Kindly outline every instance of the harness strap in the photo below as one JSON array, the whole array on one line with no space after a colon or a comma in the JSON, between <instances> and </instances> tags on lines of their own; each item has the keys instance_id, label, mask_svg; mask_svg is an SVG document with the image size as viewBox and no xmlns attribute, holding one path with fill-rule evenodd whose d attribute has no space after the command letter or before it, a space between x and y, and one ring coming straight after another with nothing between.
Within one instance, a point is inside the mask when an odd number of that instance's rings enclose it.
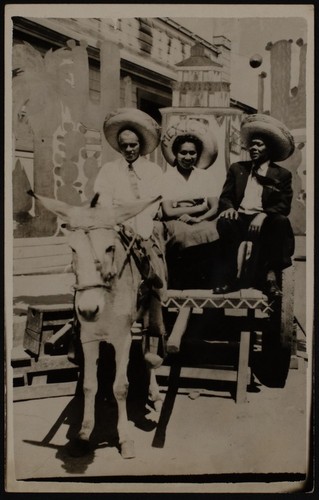
<instances>
[{"instance_id":1,"label":"harness strap","mask_svg":"<svg viewBox=\"0 0 319 500\"><path fill-rule=\"evenodd\" d=\"M141 241L139 236L134 232L131 238L126 232L124 226L121 226L118 231L118 233L124 246L126 250L126 256L130 255L132 256L137 267L140 273L142 278L145 279L149 278L149 271L147 272L145 271L145 267L143 264L143 259L148 259L149 266L151 266L149 257L146 252L145 248L141 245ZM126 258L121 271L122 271L127 260Z\"/></svg>"},{"instance_id":2,"label":"harness strap","mask_svg":"<svg viewBox=\"0 0 319 500\"><path fill-rule=\"evenodd\" d=\"M122 237L122 232L118 232L120 236L125 249L125 258L123 262L122 266L118 274L119 277L121 277L123 271L127 261L137 237L136 233L135 235L134 233L133 237L130 242L128 240L128 242L124 240L123 236L126 236L123 229L123 235ZM133 256L135 256L134 252L133 251ZM127 244L127 248L126 246Z\"/></svg>"}]
</instances>

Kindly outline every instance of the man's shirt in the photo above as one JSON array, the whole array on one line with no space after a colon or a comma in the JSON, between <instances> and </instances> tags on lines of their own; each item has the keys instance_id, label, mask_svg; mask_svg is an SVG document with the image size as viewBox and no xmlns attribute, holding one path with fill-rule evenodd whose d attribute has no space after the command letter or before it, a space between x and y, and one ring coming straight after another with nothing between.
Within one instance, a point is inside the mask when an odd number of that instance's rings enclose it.
<instances>
[{"instance_id":1,"label":"man's shirt","mask_svg":"<svg viewBox=\"0 0 319 500\"><path fill-rule=\"evenodd\" d=\"M94 184L94 191L100 194L99 200L99 204L104 207L119 205L126 202L131 202L138 199L147 200L159 196L162 190L162 171L159 166L143 157L140 157L132 164L133 170L130 171L127 161L122 157L107 163L101 167ZM158 210L159 203L155 203L136 216L124 222L129 225L141 236L145 239L149 238L153 230L153 220Z\"/></svg>"},{"instance_id":2,"label":"man's shirt","mask_svg":"<svg viewBox=\"0 0 319 500\"><path fill-rule=\"evenodd\" d=\"M239 207L238 212L248 214L246 215L251 215L256 213L263 212L262 201L263 186L256 179L251 172L248 178L244 196ZM269 164L269 162L261 164L256 172L262 176L266 175Z\"/></svg>"}]
</instances>

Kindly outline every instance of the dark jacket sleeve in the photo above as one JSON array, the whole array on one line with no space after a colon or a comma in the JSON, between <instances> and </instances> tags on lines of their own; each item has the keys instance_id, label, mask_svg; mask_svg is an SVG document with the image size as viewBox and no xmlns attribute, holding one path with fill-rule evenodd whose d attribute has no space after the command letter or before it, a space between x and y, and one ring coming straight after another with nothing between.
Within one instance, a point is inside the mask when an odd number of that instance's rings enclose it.
<instances>
[{"instance_id":1,"label":"dark jacket sleeve","mask_svg":"<svg viewBox=\"0 0 319 500\"><path fill-rule=\"evenodd\" d=\"M269 194L267 201L264 207L265 213L270 214L281 214L287 216L289 215L291 208L291 204L293 195L292 186L292 174L287 169L283 175L277 190Z\"/></svg>"},{"instance_id":2,"label":"dark jacket sleeve","mask_svg":"<svg viewBox=\"0 0 319 500\"><path fill-rule=\"evenodd\" d=\"M237 206L236 201L236 182L234 170L234 164L232 164L228 170L225 182L219 200L218 212L220 213L225 210L229 208L234 208Z\"/></svg>"}]
</instances>

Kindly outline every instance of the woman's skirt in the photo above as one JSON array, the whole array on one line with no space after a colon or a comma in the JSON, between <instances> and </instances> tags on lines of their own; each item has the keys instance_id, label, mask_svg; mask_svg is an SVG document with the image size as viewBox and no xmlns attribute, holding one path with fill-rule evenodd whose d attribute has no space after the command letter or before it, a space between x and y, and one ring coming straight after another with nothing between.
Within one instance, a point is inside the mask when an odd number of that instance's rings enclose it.
<instances>
[{"instance_id":1,"label":"woman's skirt","mask_svg":"<svg viewBox=\"0 0 319 500\"><path fill-rule=\"evenodd\" d=\"M166 237L167 245L177 247L181 250L194 246L211 243L219 239L219 237L216 226L216 220L210 221L203 221L197 224L192 225L181 221L175 220L177 221L168 221L164 223L166 230Z\"/></svg>"}]
</instances>

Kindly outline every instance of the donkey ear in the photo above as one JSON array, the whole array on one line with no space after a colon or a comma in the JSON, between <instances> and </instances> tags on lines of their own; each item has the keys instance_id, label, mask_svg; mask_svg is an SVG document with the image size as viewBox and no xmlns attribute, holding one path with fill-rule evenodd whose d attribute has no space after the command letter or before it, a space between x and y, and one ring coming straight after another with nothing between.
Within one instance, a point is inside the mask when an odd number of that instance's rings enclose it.
<instances>
[{"instance_id":1,"label":"donkey ear","mask_svg":"<svg viewBox=\"0 0 319 500\"><path fill-rule=\"evenodd\" d=\"M90 207L93 208L95 207L98 201L100 194L98 193L96 193L92 199L90 203Z\"/></svg>"},{"instance_id":2,"label":"donkey ear","mask_svg":"<svg viewBox=\"0 0 319 500\"><path fill-rule=\"evenodd\" d=\"M71 206L61 201L45 197L35 194L32 190L28 190L28 194L36 199L48 210L54 213L66 222L69 222L70 212L70 210Z\"/></svg>"},{"instance_id":3,"label":"donkey ear","mask_svg":"<svg viewBox=\"0 0 319 500\"><path fill-rule=\"evenodd\" d=\"M139 201L128 203L124 203L118 206L114 206L113 209L116 223L120 223L131 218L135 216L153 204L160 201L162 198L161 196L157 196L159 197L148 200Z\"/></svg>"}]
</instances>

